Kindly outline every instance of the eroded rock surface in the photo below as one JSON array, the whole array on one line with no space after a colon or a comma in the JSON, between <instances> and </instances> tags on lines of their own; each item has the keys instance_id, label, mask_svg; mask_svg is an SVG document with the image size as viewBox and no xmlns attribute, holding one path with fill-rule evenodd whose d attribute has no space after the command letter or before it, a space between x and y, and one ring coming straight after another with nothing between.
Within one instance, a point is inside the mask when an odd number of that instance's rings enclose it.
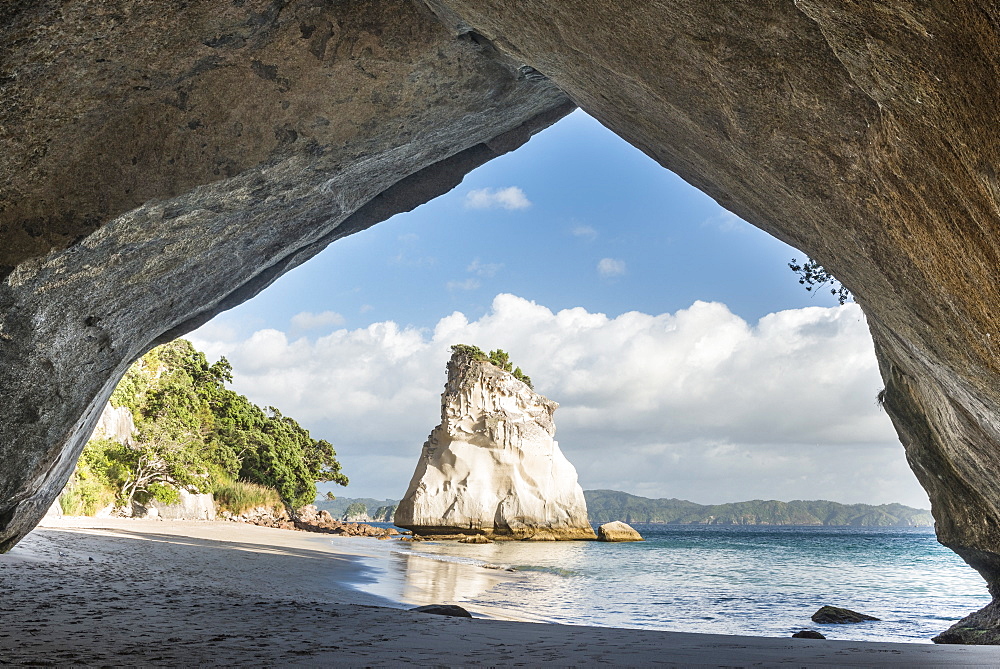
<instances>
[{"instance_id":1,"label":"eroded rock surface","mask_svg":"<svg viewBox=\"0 0 1000 669\"><path fill-rule=\"evenodd\" d=\"M555 443L553 414L558 405L533 390L511 374L485 361L477 361L463 348L456 348L448 364L448 378L442 398L442 420L425 442L411 482L396 511L393 523L422 535L482 534L489 537L536 540L596 539L587 517L586 503L574 468Z\"/></svg>"},{"instance_id":2,"label":"eroded rock surface","mask_svg":"<svg viewBox=\"0 0 1000 669\"><path fill-rule=\"evenodd\" d=\"M0 404L4 408L0 429L0 551L6 551L36 523L63 486L114 385L129 363L151 346L193 329L216 313L244 301L335 240L422 203L454 187L470 169L514 148L573 108L567 97L542 77L530 75L476 36L448 31L422 6L403 0L362 0L357 2L193 1L169 5L151 0L30 0L0 5Z\"/></svg>"}]
</instances>

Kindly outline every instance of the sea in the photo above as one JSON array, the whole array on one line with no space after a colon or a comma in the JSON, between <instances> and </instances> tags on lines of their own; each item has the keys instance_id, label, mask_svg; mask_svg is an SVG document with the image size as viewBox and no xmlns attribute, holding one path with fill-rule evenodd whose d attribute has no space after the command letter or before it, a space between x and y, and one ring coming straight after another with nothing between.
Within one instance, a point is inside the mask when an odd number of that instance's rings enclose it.
<instances>
[{"instance_id":1,"label":"sea","mask_svg":"<svg viewBox=\"0 0 1000 669\"><path fill-rule=\"evenodd\" d=\"M878 641L926 642L961 618L991 601L983 579L954 553L937 543L932 528L748 526L635 524L646 541L633 543L567 542L499 542L477 546L448 541L403 542L391 541L370 542L365 579L353 586L403 605L458 603L485 616L555 623L723 634L786 637L801 629L816 629L831 639ZM818 625L809 618L823 604L844 607L882 619L876 622L846 625Z\"/></svg>"}]
</instances>

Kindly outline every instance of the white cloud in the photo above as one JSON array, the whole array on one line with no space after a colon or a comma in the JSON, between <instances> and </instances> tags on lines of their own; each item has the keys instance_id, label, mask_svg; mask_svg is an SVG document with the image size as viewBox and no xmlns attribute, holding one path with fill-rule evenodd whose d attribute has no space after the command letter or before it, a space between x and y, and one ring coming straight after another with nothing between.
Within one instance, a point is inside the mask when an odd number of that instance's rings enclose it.
<instances>
[{"instance_id":1,"label":"white cloud","mask_svg":"<svg viewBox=\"0 0 1000 669\"><path fill-rule=\"evenodd\" d=\"M389 264L405 267L418 268L430 267L437 264L437 258L433 256L424 256L412 257L403 252L400 252L389 258Z\"/></svg>"},{"instance_id":2,"label":"white cloud","mask_svg":"<svg viewBox=\"0 0 1000 669\"><path fill-rule=\"evenodd\" d=\"M464 290L468 291L475 290L481 287L481 282L477 279L473 278L469 278L462 281L451 281L447 282L446 286L449 291Z\"/></svg>"},{"instance_id":3,"label":"white cloud","mask_svg":"<svg viewBox=\"0 0 1000 669\"><path fill-rule=\"evenodd\" d=\"M509 210L518 210L527 208L532 205L521 188L514 186L500 189L485 188L472 190L467 193L465 200L465 207L472 209L482 209L501 208Z\"/></svg>"},{"instance_id":4,"label":"white cloud","mask_svg":"<svg viewBox=\"0 0 1000 669\"><path fill-rule=\"evenodd\" d=\"M326 327L342 325L345 323L345 319L341 314L331 311L324 311L319 313L305 312L301 312L295 315L291 318L291 322L294 328L301 331L306 331Z\"/></svg>"},{"instance_id":5,"label":"white cloud","mask_svg":"<svg viewBox=\"0 0 1000 669\"><path fill-rule=\"evenodd\" d=\"M591 226L585 225L575 226L571 231L571 235L582 238L588 241L593 241L598 237L598 233L596 229Z\"/></svg>"},{"instance_id":6,"label":"white cloud","mask_svg":"<svg viewBox=\"0 0 1000 669\"><path fill-rule=\"evenodd\" d=\"M475 274L478 276L489 278L494 277L500 269L504 267L504 263L483 263L477 258L467 267L467 271Z\"/></svg>"},{"instance_id":7,"label":"white cloud","mask_svg":"<svg viewBox=\"0 0 1000 669\"><path fill-rule=\"evenodd\" d=\"M718 303L698 302L673 314L626 313L614 318L577 308L556 312L519 297L502 293L494 299L491 311L474 322L458 311L441 319L432 332L383 323L356 330L339 330L318 338L290 340L275 330L261 330L245 340L213 339L209 329L198 330L191 339L213 359L225 354L234 365L235 387L260 405L273 404L336 446L353 484L345 494L397 497L403 493L427 434L439 421L439 402L450 345L460 342L508 350L513 361L531 375L538 390L561 404L556 416L560 446L578 469L583 487L621 489L656 497L679 497L705 503L760 498L927 503L909 470L888 418L876 407L875 396L882 386L866 325L857 305L782 311L749 324Z\"/></svg>"},{"instance_id":8,"label":"white cloud","mask_svg":"<svg viewBox=\"0 0 1000 669\"><path fill-rule=\"evenodd\" d=\"M597 265L597 270L600 275L606 278L623 275L626 271L626 264L623 260L608 258L602 258Z\"/></svg>"},{"instance_id":9,"label":"white cloud","mask_svg":"<svg viewBox=\"0 0 1000 669\"><path fill-rule=\"evenodd\" d=\"M714 227L723 232L745 232L752 228L750 224L728 210L723 210L718 214L713 216L703 221L702 225Z\"/></svg>"}]
</instances>

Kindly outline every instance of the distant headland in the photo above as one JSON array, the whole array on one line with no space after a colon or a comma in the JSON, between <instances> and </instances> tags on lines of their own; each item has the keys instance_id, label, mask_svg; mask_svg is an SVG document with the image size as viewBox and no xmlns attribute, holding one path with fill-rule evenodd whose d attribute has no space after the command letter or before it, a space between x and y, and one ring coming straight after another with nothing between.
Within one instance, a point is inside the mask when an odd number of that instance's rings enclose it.
<instances>
[{"instance_id":1,"label":"distant headland","mask_svg":"<svg viewBox=\"0 0 1000 669\"><path fill-rule=\"evenodd\" d=\"M935 523L929 511L894 503L878 505L858 504L843 504L825 500L795 501L758 500L712 505L703 505L680 499L652 499L612 490L584 490L590 523L598 524L620 520L629 523L739 525L834 526L931 527ZM352 505L365 506L370 516L380 507L388 507L397 504L399 500L338 497L333 501L326 500L317 502L317 506L339 517Z\"/></svg>"}]
</instances>

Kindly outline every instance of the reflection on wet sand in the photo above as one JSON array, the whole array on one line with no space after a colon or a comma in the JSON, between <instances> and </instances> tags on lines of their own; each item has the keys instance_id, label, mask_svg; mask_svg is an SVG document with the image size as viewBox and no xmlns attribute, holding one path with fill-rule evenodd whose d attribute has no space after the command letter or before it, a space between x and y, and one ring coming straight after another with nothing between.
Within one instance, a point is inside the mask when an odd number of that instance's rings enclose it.
<instances>
[{"instance_id":1,"label":"reflection on wet sand","mask_svg":"<svg viewBox=\"0 0 1000 669\"><path fill-rule=\"evenodd\" d=\"M389 566L403 574L402 600L416 604L445 603L461 603L474 599L500 583L511 578L511 574L478 566L411 554L394 553Z\"/></svg>"},{"instance_id":2,"label":"reflection on wet sand","mask_svg":"<svg viewBox=\"0 0 1000 669\"><path fill-rule=\"evenodd\" d=\"M573 605L580 582L575 576L586 568L586 545L595 542L529 542L513 541L482 545L459 544L453 541L431 541L389 546L379 541L370 557L374 559L369 565L379 575L355 586L365 591L410 606L430 604L459 604L479 616L537 622L556 622L573 613L585 615ZM604 546L590 545L590 551L601 550ZM484 563L501 567L497 569L485 568ZM509 566L517 568L514 572L503 570Z\"/></svg>"}]
</instances>

